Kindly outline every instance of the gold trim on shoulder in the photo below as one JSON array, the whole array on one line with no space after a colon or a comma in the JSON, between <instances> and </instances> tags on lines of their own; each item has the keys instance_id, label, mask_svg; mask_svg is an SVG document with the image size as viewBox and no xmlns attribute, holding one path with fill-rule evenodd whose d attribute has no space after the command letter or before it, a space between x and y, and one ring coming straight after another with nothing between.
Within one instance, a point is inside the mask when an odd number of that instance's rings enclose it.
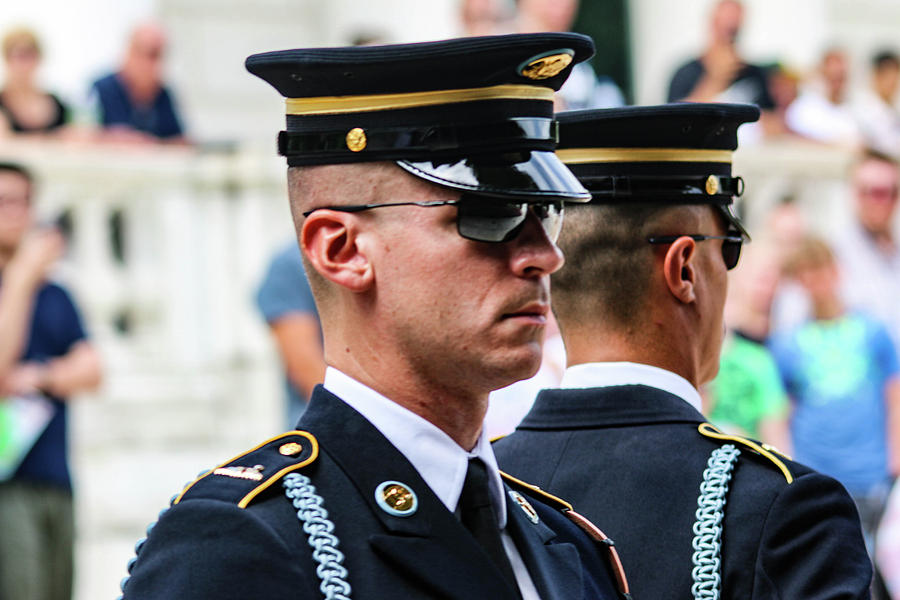
<instances>
[{"instance_id":1,"label":"gold trim on shoulder","mask_svg":"<svg viewBox=\"0 0 900 600\"><path fill-rule=\"evenodd\" d=\"M556 150L557 158L568 164L631 162L708 162L731 163L733 152L728 150L682 149L678 148L568 148Z\"/></svg>"},{"instance_id":2,"label":"gold trim on shoulder","mask_svg":"<svg viewBox=\"0 0 900 600\"><path fill-rule=\"evenodd\" d=\"M553 101L553 90L547 87L535 85L504 84L493 86L477 88L442 90L408 93L300 98L286 98L286 115L309 115L351 113L419 107L475 101L510 99Z\"/></svg>"},{"instance_id":3,"label":"gold trim on shoulder","mask_svg":"<svg viewBox=\"0 0 900 600\"><path fill-rule=\"evenodd\" d=\"M253 498L280 476L294 470L310 464L315 461L318 455L318 443L313 435L304 431L295 430L284 433L269 439L242 453L222 463L212 470L205 473L195 479L181 491L172 503L174 505L179 503L187 492L198 482L208 476L212 475L218 469L224 468L247 455L269 444L288 437L301 436L307 439L311 445L311 453L310 457L298 463L285 468L276 473L242 499L238 506L244 509L249 502L248 497Z\"/></svg>"},{"instance_id":4,"label":"gold trim on shoulder","mask_svg":"<svg viewBox=\"0 0 900 600\"><path fill-rule=\"evenodd\" d=\"M539 487L523 481L506 473L501 470L500 473L501 477L517 485L525 488L552 502L565 508L568 510L572 510L572 505L566 501L543 490Z\"/></svg>"},{"instance_id":5,"label":"gold trim on shoulder","mask_svg":"<svg viewBox=\"0 0 900 600\"><path fill-rule=\"evenodd\" d=\"M759 444L752 440L740 436L723 433L710 423L703 423L698 426L698 430L700 434L713 439L732 441L737 442L749 448L772 462L783 474L788 484L793 483L793 477L787 466L767 448L767 444Z\"/></svg>"}]
</instances>

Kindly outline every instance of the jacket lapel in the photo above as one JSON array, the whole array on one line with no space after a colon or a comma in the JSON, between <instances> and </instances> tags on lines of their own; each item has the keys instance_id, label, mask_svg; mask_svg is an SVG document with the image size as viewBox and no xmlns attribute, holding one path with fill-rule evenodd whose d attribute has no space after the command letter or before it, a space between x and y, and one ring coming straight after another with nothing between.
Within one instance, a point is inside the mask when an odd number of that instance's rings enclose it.
<instances>
[{"instance_id":1,"label":"jacket lapel","mask_svg":"<svg viewBox=\"0 0 900 600\"><path fill-rule=\"evenodd\" d=\"M416 581L417 587L430 590L429 597L513 599L514 595L488 557L470 534L434 494L407 459L368 421L343 401L321 388L317 388L299 426L310 431L320 441L320 448L332 458L356 487L360 496L384 528L369 535L368 541L374 552L393 567L403 577ZM385 481L397 481L416 494L417 510L408 516L397 516L390 514L376 503L376 488Z\"/></svg>"},{"instance_id":2,"label":"jacket lapel","mask_svg":"<svg viewBox=\"0 0 900 600\"><path fill-rule=\"evenodd\" d=\"M569 600L572 596L564 594L566 590L583 590L582 573L579 556L575 547L568 543L551 543L556 537L555 533L541 521L534 524L516 503L507 501L507 530L515 543L542 600Z\"/></svg>"}]
</instances>

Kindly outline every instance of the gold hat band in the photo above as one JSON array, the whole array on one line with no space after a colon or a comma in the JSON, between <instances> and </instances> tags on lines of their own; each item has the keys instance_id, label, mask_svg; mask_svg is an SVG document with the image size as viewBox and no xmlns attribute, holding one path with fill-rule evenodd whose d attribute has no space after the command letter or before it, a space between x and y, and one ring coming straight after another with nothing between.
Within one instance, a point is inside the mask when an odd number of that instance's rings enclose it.
<instances>
[{"instance_id":1,"label":"gold hat band","mask_svg":"<svg viewBox=\"0 0 900 600\"><path fill-rule=\"evenodd\" d=\"M572 148L556 150L557 157L567 164L603 163L624 162L709 162L732 163L732 151L723 150L690 149L670 148Z\"/></svg>"},{"instance_id":2,"label":"gold hat band","mask_svg":"<svg viewBox=\"0 0 900 600\"><path fill-rule=\"evenodd\" d=\"M426 106L484 100L507 100L511 99L553 101L553 89L542 86L508 84L480 88L442 90L408 93L349 96L339 96L286 99L286 115L295 115L337 114L420 107Z\"/></svg>"}]
</instances>

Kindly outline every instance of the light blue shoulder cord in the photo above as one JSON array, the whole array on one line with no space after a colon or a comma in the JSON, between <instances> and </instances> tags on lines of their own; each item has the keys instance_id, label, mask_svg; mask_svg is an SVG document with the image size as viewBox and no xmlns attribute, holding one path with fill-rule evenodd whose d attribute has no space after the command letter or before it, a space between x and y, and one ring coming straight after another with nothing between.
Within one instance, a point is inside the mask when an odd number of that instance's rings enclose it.
<instances>
[{"instance_id":1,"label":"light blue shoulder cord","mask_svg":"<svg viewBox=\"0 0 900 600\"><path fill-rule=\"evenodd\" d=\"M340 540L333 534L334 525L328 518L327 512L322 505L323 499L315 493L315 488L310 482L309 478L300 474L293 473L286 476L283 483L287 497L291 499L304 530L309 536L309 545L314 548L313 557L319 564L317 574L322 581L320 589L326 600L350 600L351 586L346 582L347 570L342 564L345 555L337 549ZM139 554L156 522L152 522L146 529L146 535L135 544L135 556L127 564L128 575L121 580L120 587L123 593L117 600L124 600L124 591ZM167 512L178 496L176 494L170 501L169 506L159 513L157 521ZM198 477L207 473L202 471Z\"/></svg>"},{"instance_id":2,"label":"light blue shoulder cord","mask_svg":"<svg viewBox=\"0 0 900 600\"><path fill-rule=\"evenodd\" d=\"M147 526L145 536L136 542L134 550L135 556L131 558L127 564L127 575L120 581L120 589L123 593L116 600L124 600L124 596L125 588L138 557L152 530L156 524L173 505L178 496L176 493L169 501L169 506L161 510L158 515L157 520ZM201 471L197 476L198 479L208 473L208 471ZM184 484L183 488L187 488L192 482Z\"/></svg>"},{"instance_id":3,"label":"light blue shoulder cord","mask_svg":"<svg viewBox=\"0 0 900 600\"><path fill-rule=\"evenodd\" d=\"M704 472L697 504L696 521L693 527L694 536L692 545L694 550L692 560L694 567L692 571L693 584L691 590L694 600L718 600L721 592L721 547L722 523L729 484L734 466L741 451L731 444L726 444L714 450L711 454Z\"/></svg>"},{"instance_id":4,"label":"light blue shoulder cord","mask_svg":"<svg viewBox=\"0 0 900 600\"><path fill-rule=\"evenodd\" d=\"M342 564L345 556L337 547L340 541L334 534L334 524L328 517L327 510L322 506L323 498L317 494L309 478L299 473L291 473L284 477L283 485L296 510L304 531L308 536L308 543L313 548L312 557L319 565L315 571L321 580L320 590L324 595L325 600L350 600L351 587L346 580L348 571Z\"/></svg>"}]
</instances>

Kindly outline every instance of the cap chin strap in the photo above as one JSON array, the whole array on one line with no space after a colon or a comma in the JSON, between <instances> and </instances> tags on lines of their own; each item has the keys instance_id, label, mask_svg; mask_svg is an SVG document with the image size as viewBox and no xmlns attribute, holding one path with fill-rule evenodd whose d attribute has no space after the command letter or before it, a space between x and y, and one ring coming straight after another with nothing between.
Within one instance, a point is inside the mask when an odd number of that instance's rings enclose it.
<instances>
[{"instance_id":1,"label":"cap chin strap","mask_svg":"<svg viewBox=\"0 0 900 600\"><path fill-rule=\"evenodd\" d=\"M416 160L416 155L420 153L423 160L435 157L435 153L450 152L467 155L480 152L539 151L553 151L558 138L558 123L551 118L512 118L497 122L459 125L404 127L359 128L314 132L281 131L278 140L279 155L301 160L305 155L320 161L323 154L334 154L354 161L399 159Z\"/></svg>"},{"instance_id":2,"label":"cap chin strap","mask_svg":"<svg viewBox=\"0 0 900 600\"><path fill-rule=\"evenodd\" d=\"M744 191L744 180L739 176L711 175L694 176L658 175L626 175L624 176L584 176L580 177L595 199L607 203L615 203L619 200L632 202L644 198L648 201L670 202L684 204L702 203L715 204L731 204L733 197L740 197Z\"/></svg>"}]
</instances>

